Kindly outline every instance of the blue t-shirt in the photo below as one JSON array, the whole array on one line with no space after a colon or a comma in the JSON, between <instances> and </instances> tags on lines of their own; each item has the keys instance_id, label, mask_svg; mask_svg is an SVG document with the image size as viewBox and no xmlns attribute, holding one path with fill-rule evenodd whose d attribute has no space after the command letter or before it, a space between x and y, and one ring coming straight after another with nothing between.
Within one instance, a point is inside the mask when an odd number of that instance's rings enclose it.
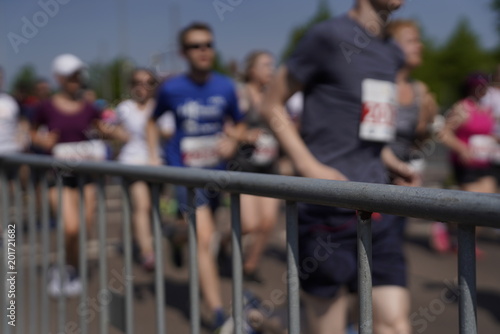
<instances>
[{"instance_id":1,"label":"blue t-shirt","mask_svg":"<svg viewBox=\"0 0 500 334\"><path fill-rule=\"evenodd\" d=\"M186 74L180 75L165 82L160 88L157 99L157 104L152 117L157 120L164 112L173 112L176 125L176 131L173 137L164 148L165 156L169 165L185 167L194 167L216 169L225 169L225 163L217 153L217 143L223 131L224 124L229 117L236 123L242 120L243 116L239 108L234 85L230 79L217 73L212 73L207 82L201 84L194 81Z\"/></svg>"}]
</instances>

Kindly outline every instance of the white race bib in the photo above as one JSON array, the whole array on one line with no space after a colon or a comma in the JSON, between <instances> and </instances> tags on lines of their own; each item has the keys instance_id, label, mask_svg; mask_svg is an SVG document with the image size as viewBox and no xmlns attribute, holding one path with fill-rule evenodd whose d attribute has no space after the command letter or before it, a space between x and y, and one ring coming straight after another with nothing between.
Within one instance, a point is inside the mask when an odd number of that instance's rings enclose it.
<instances>
[{"instance_id":1,"label":"white race bib","mask_svg":"<svg viewBox=\"0 0 500 334\"><path fill-rule=\"evenodd\" d=\"M106 160L107 153L107 149L105 143L100 140L92 140L88 141L74 142L66 143L62 143L55 145L52 151L53 156L57 159L65 160L80 161L101 161Z\"/></svg>"},{"instance_id":2,"label":"white race bib","mask_svg":"<svg viewBox=\"0 0 500 334\"><path fill-rule=\"evenodd\" d=\"M220 159L217 147L218 147L219 136L210 136L188 137L182 139L180 145L183 163L185 166L203 168L216 166L220 163Z\"/></svg>"},{"instance_id":3,"label":"white race bib","mask_svg":"<svg viewBox=\"0 0 500 334\"><path fill-rule=\"evenodd\" d=\"M391 82L372 79L365 79L362 84L362 112L359 135L362 140L380 142L389 142L395 140L397 107L396 100L396 85Z\"/></svg>"},{"instance_id":4,"label":"white race bib","mask_svg":"<svg viewBox=\"0 0 500 334\"><path fill-rule=\"evenodd\" d=\"M469 147L471 151L474 160L480 162L487 162L491 160L496 146L496 142L494 138L490 136L486 135L472 135L469 140Z\"/></svg>"},{"instance_id":5,"label":"white race bib","mask_svg":"<svg viewBox=\"0 0 500 334\"><path fill-rule=\"evenodd\" d=\"M255 148L251 157L251 162L256 165L261 166L269 165L277 158L278 154L278 143L274 137L270 134L266 133L262 133L259 137L255 144Z\"/></svg>"}]
</instances>

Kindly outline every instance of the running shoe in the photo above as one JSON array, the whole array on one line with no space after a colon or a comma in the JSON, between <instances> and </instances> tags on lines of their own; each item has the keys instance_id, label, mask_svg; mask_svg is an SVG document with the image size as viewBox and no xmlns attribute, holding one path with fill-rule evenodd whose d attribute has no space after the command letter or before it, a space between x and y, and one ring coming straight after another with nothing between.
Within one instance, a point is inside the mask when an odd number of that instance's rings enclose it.
<instances>
[{"instance_id":1,"label":"running shoe","mask_svg":"<svg viewBox=\"0 0 500 334\"><path fill-rule=\"evenodd\" d=\"M433 249L439 253L445 253L451 251L451 245L450 238L446 224L439 222L434 222L431 227L431 245L432 249Z\"/></svg>"}]
</instances>

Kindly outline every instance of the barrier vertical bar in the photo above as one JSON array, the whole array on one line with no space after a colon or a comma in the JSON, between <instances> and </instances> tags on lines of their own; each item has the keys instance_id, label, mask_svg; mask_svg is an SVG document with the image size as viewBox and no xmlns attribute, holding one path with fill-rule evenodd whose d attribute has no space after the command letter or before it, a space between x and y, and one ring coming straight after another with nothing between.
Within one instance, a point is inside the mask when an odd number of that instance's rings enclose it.
<instances>
[{"instance_id":1,"label":"barrier vertical bar","mask_svg":"<svg viewBox=\"0 0 500 334\"><path fill-rule=\"evenodd\" d=\"M156 261L155 280L156 301L157 333L160 334L165 334L165 321L164 317L165 297L163 276L164 274L162 254L163 256L161 221L159 205L159 184L152 184L152 202L153 214L154 236L155 257Z\"/></svg>"},{"instance_id":2,"label":"barrier vertical bar","mask_svg":"<svg viewBox=\"0 0 500 334\"><path fill-rule=\"evenodd\" d=\"M82 287L79 309L87 309L88 287L87 254L87 228L85 199L84 184L84 176L80 174L78 178L79 206L79 219L80 223L79 238L79 268ZM86 312L80 312L80 333L84 334L88 333L88 324L86 316L87 316Z\"/></svg>"},{"instance_id":3,"label":"barrier vertical bar","mask_svg":"<svg viewBox=\"0 0 500 334\"><path fill-rule=\"evenodd\" d=\"M103 176L99 176L98 179L97 198L98 204L98 222L99 248L99 295L104 294L110 296L107 286L107 246L106 242L107 236L107 230L105 212L105 181ZM108 305L101 305L100 319L99 326L101 334L108 334L109 312Z\"/></svg>"},{"instance_id":4,"label":"barrier vertical bar","mask_svg":"<svg viewBox=\"0 0 500 334\"><path fill-rule=\"evenodd\" d=\"M126 320L125 328L127 334L132 334L134 333L133 292L132 265L132 246L131 223L131 204L130 195L128 189L128 185L126 179L121 179L121 186L123 202L123 224L124 222L123 231L125 264L125 322Z\"/></svg>"},{"instance_id":5,"label":"barrier vertical bar","mask_svg":"<svg viewBox=\"0 0 500 334\"><path fill-rule=\"evenodd\" d=\"M191 334L200 334L200 312L199 281L198 252L198 248L196 212L196 193L194 188L188 188L188 202L189 208L188 213L189 237L189 276L190 298Z\"/></svg>"},{"instance_id":6,"label":"barrier vertical bar","mask_svg":"<svg viewBox=\"0 0 500 334\"><path fill-rule=\"evenodd\" d=\"M288 334L299 334L301 329L300 326L300 297L299 293L300 285L298 273L299 268L298 257L298 217L297 202L287 201L286 204L286 228L287 250L287 261L288 283Z\"/></svg>"},{"instance_id":7,"label":"barrier vertical bar","mask_svg":"<svg viewBox=\"0 0 500 334\"><path fill-rule=\"evenodd\" d=\"M29 333L34 334L38 333L39 329L37 321L37 305L36 298L38 291L36 283L37 278L36 259L37 254L36 245L37 247L36 238L36 203L35 180L34 170L31 169L27 187L28 203L29 245L29 314L30 324Z\"/></svg>"},{"instance_id":8,"label":"barrier vertical bar","mask_svg":"<svg viewBox=\"0 0 500 334\"><path fill-rule=\"evenodd\" d=\"M235 329L234 334L243 334L243 265L242 256L241 233L241 219L240 194L231 194L231 213L232 235L232 265L233 287L233 316Z\"/></svg>"},{"instance_id":9,"label":"barrier vertical bar","mask_svg":"<svg viewBox=\"0 0 500 334\"><path fill-rule=\"evenodd\" d=\"M59 272L60 280L58 306L58 325L59 333L65 333L66 317L66 297L64 293L64 282L68 279L65 264L66 260L65 237L65 229L63 217L63 186L62 175L56 175L57 195L57 261L58 263L57 268Z\"/></svg>"},{"instance_id":10,"label":"barrier vertical bar","mask_svg":"<svg viewBox=\"0 0 500 334\"><path fill-rule=\"evenodd\" d=\"M458 272L460 293L459 300L459 334L477 334L477 314L476 291L476 269L475 246L475 226L471 225L458 225Z\"/></svg>"},{"instance_id":11,"label":"barrier vertical bar","mask_svg":"<svg viewBox=\"0 0 500 334\"><path fill-rule=\"evenodd\" d=\"M16 323L17 333L25 333L26 314L24 311L25 302L24 297L25 286L24 281L24 253L23 255L24 241L23 216L23 203L21 183L18 172L16 173L14 181L14 197L15 203L16 225L16 246L17 250L16 263L17 278L16 287L17 285L16 294Z\"/></svg>"},{"instance_id":12,"label":"barrier vertical bar","mask_svg":"<svg viewBox=\"0 0 500 334\"><path fill-rule=\"evenodd\" d=\"M358 224L357 223L358 265L358 282L359 304L360 319L359 322L359 334L371 334L373 330L372 293L372 242L371 219L371 213L365 212L357 212Z\"/></svg>"},{"instance_id":13,"label":"barrier vertical bar","mask_svg":"<svg viewBox=\"0 0 500 334\"><path fill-rule=\"evenodd\" d=\"M2 254L0 262L1 266L0 271L2 279L0 283L0 305L4 311L7 307L7 280L8 264L8 238L9 212L10 207L9 204L9 184L7 179L6 168L2 161L2 163L0 166L0 180L2 195L2 220L3 224L2 229L2 238L3 242L2 249ZM2 317L2 332L7 334L10 333L10 328L6 317Z\"/></svg>"},{"instance_id":14,"label":"barrier vertical bar","mask_svg":"<svg viewBox=\"0 0 500 334\"><path fill-rule=\"evenodd\" d=\"M41 264L42 262L41 285L40 289L41 293L40 297L41 317L41 322L40 327L41 333L49 333L49 297L47 291L48 272L50 263L49 254L49 229L50 209L50 205L48 197L48 188L47 173L45 169L41 173L41 182L40 186L41 196L42 224L41 245L42 249L41 251L42 257Z\"/></svg>"}]
</instances>

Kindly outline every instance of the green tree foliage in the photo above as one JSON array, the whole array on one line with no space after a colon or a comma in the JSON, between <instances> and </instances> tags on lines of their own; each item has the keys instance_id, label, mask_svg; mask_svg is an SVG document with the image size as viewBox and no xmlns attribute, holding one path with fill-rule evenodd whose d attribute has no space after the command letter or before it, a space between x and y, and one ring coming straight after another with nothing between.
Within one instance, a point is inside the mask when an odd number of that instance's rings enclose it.
<instances>
[{"instance_id":1,"label":"green tree foliage","mask_svg":"<svg viewBox=\"0 0 500 334\"><path fill-rule=\"evenodd\" d=\"M98 97L105 99L112 104L116 104L127 97L129 78L134 67L134 64L129 60L125 58L117 58L108 63L95 63L90 65L89 70L89 81L88 86L95 91Z\"/></svg>"},{"instance_id":2,"label":"green tree foliage","mask_svg":"<svg viewBox=\"0 0 500 334\"><path fill-rule=\"evenodd\" d=\"M12 82L11 90L13 94L25 96L31 94L35 83L38 77L37 73L35 69L32 65L25 65L16 73Z\"/></svg>"},{"instance_id":3,"label":"green tree foliage","mask_svg":"<svg viewBox=\"0 0 500 334\"><path fill-rule=\"evenodd\" d=\"M494 51L484 49L481 45L478 37L471 28L468 20L462 19L458 24L451 36L442 46L438 47L428 38L424 38L425 49L423 66L415 71L416 78L425 82L436 95L440 104L444 107L450 106L460 98L460 88L462 83L466 76L472 72L479 71L487 72L491 71L495 64Z\"/></svg>"},{"instance_id":4,"label":"green tree foliage","mask_svg":"<svg viewBox=\"0 0 500 334\"><path fill-rule=\"evenodd\" d=\"M214 71L218 72L225 75L229 75L231 74L230 71L229 66L224 60L222 56L219 52L217 52L215 57L214 64Z\"/></svg>"},{"instance_id":5,"label":"green tree foliage","mask_svg":"<svg viewBox=\"0 0 500 334\"><path fill-rule=\"evenodd\" d=\"M321 0L319 4L318 9L314 16L310 19L304 24L293 29L289 36L289 40L285 48L281 58L282 62L289 58L293 51L296 47L298 43L304 36L309 29L314 25L320 22L330 19L332 16L331 11L326 0Z\"/></svg>"}]
</instances>

